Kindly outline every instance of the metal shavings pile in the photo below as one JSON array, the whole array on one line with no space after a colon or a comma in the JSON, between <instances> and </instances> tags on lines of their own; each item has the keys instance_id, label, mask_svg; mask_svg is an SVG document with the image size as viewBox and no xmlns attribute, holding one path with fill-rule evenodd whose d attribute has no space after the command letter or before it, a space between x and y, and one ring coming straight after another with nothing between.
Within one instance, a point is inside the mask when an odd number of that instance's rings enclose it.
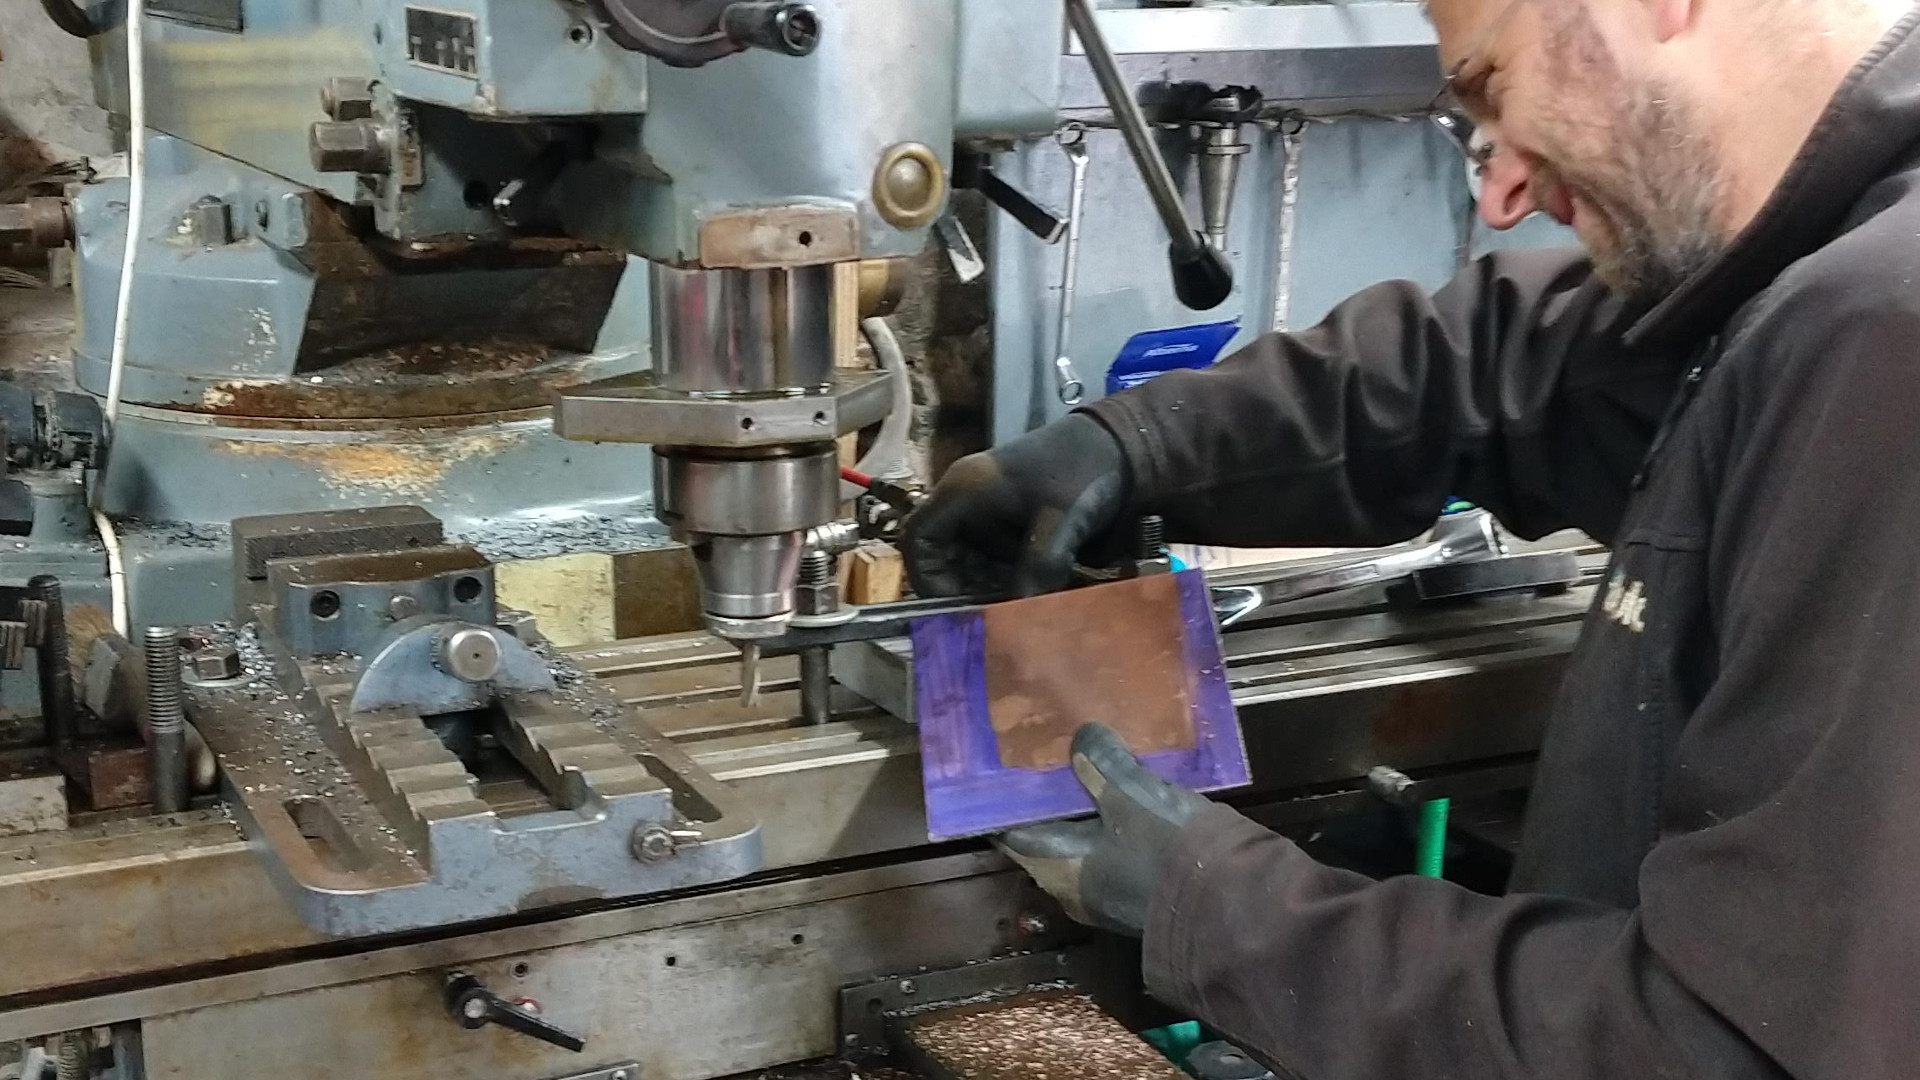
<instances>
[{"instance_id":1,"label":"metal shavings pile","mask_svg":"<svg viewBox=\"0 0 1920 1080\"><path fill-rule=\"evenodd\" d=\"M348 769L325 745L296 700L272 679L273 661L262 645L257 624L248 623L235 630L224 624L193 628L194 635L209 642L230 641L240 658L246 682L217 690L219 697L246 699L244 720L230 729L211 732L223 749L222 767L241 794L285 798L308 797L324 800L341 825L357 837L377 836L376 845L397 854L406 854L404 843L359 791Z\"/></svg>"},{"instance_id":2,"label":"metal shavings pile","mask_svg":"<svg viewBox=\"0 0 1920 1080\"><path fill-rule=\"evenodd\" d=\"M585 552L635 551L666 546L673 542L653 519L644 517L574 516L527 520L503 519L460 531L459 540L473 546L494 562L535 559Z\"/></svg>"},{"instance_id":3,"label":"metal shavings pile","mask_svg":"<svg viewBox=\"0 0 1920 1080\"><path fill-rule=\"evenodd\" d=\"M608 691L603 683L550 643L542 639L530 643L529 648L545 660L556 685L552 695L556 701L586 716L597 728L615 735L624 731L620 723L626 715L626 708Z\"/></svg>"},{"instance_id":4,"label":"metal shavings pile","mask_svg":"<svg viewBox=\"0 0 1920 1080\"><path fill-rule=\"evenodd\" d=\"M929 1012L909 1021L908 1037L921 1050L962 1080L1181 1080L1186 1075L1136 1035L1099 1008L1087 995L1072 990L1053 990L983 1004Z\"/></svg>"}]
</instances>

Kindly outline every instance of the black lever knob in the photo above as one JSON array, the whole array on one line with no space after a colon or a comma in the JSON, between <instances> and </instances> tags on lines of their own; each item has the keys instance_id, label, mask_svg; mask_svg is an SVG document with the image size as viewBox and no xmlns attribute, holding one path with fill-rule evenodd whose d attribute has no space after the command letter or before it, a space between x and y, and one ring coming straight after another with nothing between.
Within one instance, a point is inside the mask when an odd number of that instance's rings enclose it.
<instances>
[{"instance_id":1,"label":"black lever knob","mask_svg":"<svg viewBox=\"0 0 1920 1080\"><path fill-rule=\"evenodd\" d=\"M1232 292L1234 282L1232 268L1225 255L1196 232L1187 244L1170 245L1170 268L1176 297L1189 309L1199 311L1210 310L1225 301Z\"/></svg>"},{"instance_id":2,"label":"black lever knob","mask_svg":"<svg viewBox=\"0 0 1920 1080\"><path fill-rule=\"evenodd\" d=\"M576 1053L584 1050L585 1040L541 1018L531 1011L496 995L470 974L458 971L449 976L444 987L444 998L449 1013L464 1028L475 1029L494 1024Z\"/></svg>"}]
</instances>

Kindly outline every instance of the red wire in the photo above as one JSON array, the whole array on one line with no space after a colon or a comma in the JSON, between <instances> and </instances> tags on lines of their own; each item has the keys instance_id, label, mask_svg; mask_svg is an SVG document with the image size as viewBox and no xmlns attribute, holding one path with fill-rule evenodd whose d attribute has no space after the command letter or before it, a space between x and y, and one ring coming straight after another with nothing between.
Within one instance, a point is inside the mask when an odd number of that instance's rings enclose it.
<instances>
[{"instance_id":1,"label":"red wire","mask_svg":"<svg viewBox=\"0 0 1920 1080\"><path fill-rule=\"evenodd\" d=\"M849 467L841 466L840 473L842 480L862 488L871 488L875 482L873 477L855 470Z\"/></svg>"}]
</instances>

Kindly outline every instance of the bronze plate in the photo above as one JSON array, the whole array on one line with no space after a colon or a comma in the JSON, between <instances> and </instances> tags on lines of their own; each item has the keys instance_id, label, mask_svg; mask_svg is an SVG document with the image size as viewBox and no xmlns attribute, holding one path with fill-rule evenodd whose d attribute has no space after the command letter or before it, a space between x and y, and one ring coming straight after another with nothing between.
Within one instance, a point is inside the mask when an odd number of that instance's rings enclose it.
<instances>
[{"instance_id":1,"label":"bronze plate","mask_svg":"<svg viewBox=\"0 0 1920 1080\"><path fill-rule=\"evenodd\" d=\"M1156 575L986 607L984 614L986 692L1001 762L1008 767L1044 770L1067 764L1071 737L1083 724L1097 721L1113 727L1137 754L1192 749L1195 739L1192 713L1193 677L1186 667L1180 594L1174 575Z\"/></svg>"}]
</instances>

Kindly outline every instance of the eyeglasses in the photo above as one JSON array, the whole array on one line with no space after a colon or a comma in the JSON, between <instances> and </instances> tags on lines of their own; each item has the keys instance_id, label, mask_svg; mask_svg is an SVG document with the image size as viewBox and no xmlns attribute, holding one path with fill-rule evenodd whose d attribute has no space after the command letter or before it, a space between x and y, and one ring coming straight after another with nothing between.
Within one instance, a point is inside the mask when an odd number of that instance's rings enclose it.
<instances>
[{"instance_id":1,"label":"eyeglasses","mask_svg":"<svg viewBox=\"0 0 1920 1080\"><path fill-rule=\"evenodd\" d=\"M1513 16L1522 6L1523 0L1509 0L1482 32L1471 49L1449 68L1427 110L1438 125L1456 140L1462 152L1477 167L1486 168L1497 148L1491 141L1474 139L1475 125L1471 118L1474 112L1464 102L1463 87L1476 87L1485 77L1477 69L1485 66L1481 58L1496 46Z\"/></svg>"},{"instance_id":2,"label":"eyeglasses","mask_svg":"<svg viewBox=\"0 0 1920 1080\"><path fill-rule=\"evenodd\" d=\"M1430 112L1431 120L1453 140L1464 157L1478 169L1486 169L1497 152L1497 144L1490 139L1482 139L1475 124L1459 112L1448 110Z\"/></svg>"}]
</instances>

